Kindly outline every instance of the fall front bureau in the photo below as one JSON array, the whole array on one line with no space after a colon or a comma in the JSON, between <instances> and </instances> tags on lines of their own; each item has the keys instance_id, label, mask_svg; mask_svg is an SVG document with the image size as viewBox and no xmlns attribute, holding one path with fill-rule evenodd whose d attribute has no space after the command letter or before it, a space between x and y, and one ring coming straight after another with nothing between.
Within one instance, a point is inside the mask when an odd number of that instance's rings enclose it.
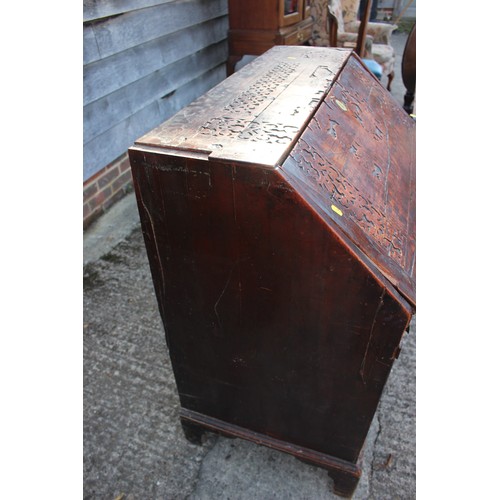
<instances>
[{"instance_id":1,"label":"fall front bureau","mask_svg":"<svg viewBox=\"0 0 500 500\"><path fill-rule=\"evenodd\" d=\"M181 404L180 416L187 438L198 439L204 429L239 437L283 451L330 471L336 493L351 496L360 476L360 454L385 383L399 351L399 344L415 310L415 123L352 52L343 49L281 46L272 48L136 142L129 152L136 195L154 286Z\"/></svg>"}]
</instances>

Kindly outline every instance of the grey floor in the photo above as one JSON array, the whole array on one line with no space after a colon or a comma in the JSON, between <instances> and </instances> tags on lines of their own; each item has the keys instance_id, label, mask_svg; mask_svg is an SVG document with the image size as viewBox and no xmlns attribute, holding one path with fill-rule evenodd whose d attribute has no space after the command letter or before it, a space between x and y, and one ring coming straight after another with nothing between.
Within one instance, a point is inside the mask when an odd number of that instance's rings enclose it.
<instances>
[{"instance_id":1,"label":"grey floor","mask_svg":"<svg viewBox=\"0 0 500 500\"><path fill-rule=\"evenodd\" d=\"M85 499L242 499L333 499L332 483L326 472L298 461L290 456L242 441L209 435L201 447L185 441L178 419L179 403L153 288L133 193L117 203L84 234L84 457L84 478L83 491ZM354 499L412 499L416 497L415 435L415 401L416 323L413 319L410 333L405 335L400 356L393 368L366 442L362 476ZM404 92L399 69L407 34L395 32L393 39L399 57L392 95L402 105Z\"/></svg>"}]
</instances>

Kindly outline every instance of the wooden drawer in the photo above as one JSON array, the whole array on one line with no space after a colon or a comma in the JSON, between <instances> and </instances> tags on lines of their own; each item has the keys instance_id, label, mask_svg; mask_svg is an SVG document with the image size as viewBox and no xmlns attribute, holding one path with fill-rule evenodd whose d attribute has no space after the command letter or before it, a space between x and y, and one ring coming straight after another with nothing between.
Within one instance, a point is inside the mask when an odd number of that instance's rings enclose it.
<instances>
[{"instance_id":1,"label":"wooden drawer","mask_svg":"<svg viewBox=\"0 0 500 500\"><path fill-rule=\"evenodd\" d=\"M304 21L306 22L299 23L291 33L284 34L282 39L281 44L286 45L301 45L303 44L312 38L312 32L313 26L312 21Z\"/></svg>"}]
</instances>

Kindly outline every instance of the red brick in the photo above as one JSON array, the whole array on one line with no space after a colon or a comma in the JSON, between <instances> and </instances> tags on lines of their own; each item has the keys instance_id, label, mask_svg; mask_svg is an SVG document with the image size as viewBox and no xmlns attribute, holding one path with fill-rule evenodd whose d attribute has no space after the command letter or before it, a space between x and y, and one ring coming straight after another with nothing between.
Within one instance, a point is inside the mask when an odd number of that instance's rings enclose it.
<instances>
[{"instance_id":1,"label":"red brick","mask_svg":"<svg viewBox=\"0 0 500 500\"><path fill-rule=\"evenodd\" d=\"M131 172L132 171L128 170L117 178L113 183L111 186L112 191L115 192L122 188L125 188L131 181Z\"/></svg>"},{"instance_id":2,"label":"red brick","mask_svg":"<svg viewBox=\"0 0 500 500\"><path fill-rule=\"evenodd\" d=\"M115 159L114 162L115 163L120 163L127 159L128 159L128 152L124 153L120 156Z\"/></svg>"},{"instance_id":3,"label":"red brick","mask_svg":"<svg viewBox=\"0 0 500 500\"><path fill-rule=\"evenodd\" d=\"M106 167L95 173L90 177L86 180L84 182L84 188L89 185L93 183L106 171Z\"/></svg>"},{"instance_id":4,"label":"red brick","mask_svg":"<svg viewBox=\"0 0 500 500\"><path fill-rule=\"evenodd\" d=\"M88 204L90 211L92 212L97 209L101 204L102 206L102 201L93 197L95 198L90 199L87 204Z\"/></svg>"},{"instance_id":5,"label":"red brick","mask_svg":"<svg viewBox=\"0 0 500 500\"><path fill-rule=\"evenodd\" d=\"M103 209L106 210L120 199L124 197L125 193L125 191L119 191L115 193L109 198L106 201L103 205Z\"/></svg>"},{"instance_id":6,"label":"red brick","mask_svg":"<svg viewBox=\"0 0 500 500\"><path fill-rule=\"evenodd\" d=\"M130 170L130 163L128 157L128 155L120 164L120 172L122 173L126 171L126 170Z\"/></svg>"},{"instance_id":7,"label":"red brick","mask_svg":"<svg viewBox=\"0 0 500 500\"><path fill-rule=\"evenodd\" d=\"M84 203L97 193L98 188L96 182L94 182L89 185L85 186L84 185L83 196L83 201Z\"/></svg>"},{"instance_id":8,"label":"red brick","mask_svg":"<svg viewBox=\"0 0 500 500\"><path fill-rule=\"evenodd\" d=\"M103 189L104 187L109 185L119 174L119 169L117 165L112 168L109 169L103 176L98 179L97 184L99 188L99 189Z\"/></svg>"},{"instance_id":9,"label":"red brick","mask_svg":"<svg viewBox=\"0 0 500 500\"><path fill-rule=\"evenodd\" d=\"M93 197L88 201L88 203L92 211L96 209L97 207L102 206L105 202L111 195L111 189L112 188L108 187L107 188L101 191L100 191Z\"/></svg>"},{"instance_id":10,"label":"red brick","mask_svg":"<svg viewBox=\"0 0 500 500\"><path fill-rule=\"evenodd\" d=\"M127 153L125 153L116 158L105 167L106 170L108 170L113 168L120 164L127 156Z\"/></svg>"},{"instance_id":11,"label":"red brick","mask_svg":"<svg viewBox=\"0 0 500 500\"><path fill-rule=\"evenodd\" d=\"M127 161L127 154L123 154L108 165L109 170L110 169L115 168L120 169L122 164L126 159Z\"/></svg>"},{"instance_id":12,"label":"red brick","mask_svg":"<svg viewBox=\"0 0 500 500\"><path fill-rule=\"evenodd\" d=\"M83 215L84 219L90 215L91 211L90 205L88 203L84 203L83 208Z\"/></svg>"},{"instance_id":13,"label":"red brick","mask_svg":"<svg viewBox=\"0 0 500 500\"><path fill-rule=\"evenodd\" d=\"M131 185L131 174L130 165L127 152L96 173L84 182L83 189L83 199L84 203L83 222L84 229L88 228L95 220L101 216L104 211L130 191Z\"/></svg>"},{"instance_id":14,"label":"red brick","mask_svg":"<svg viewBox=\"0 0 500 500\"><path fill-rule=\"evenodd\" d=\"M111 162L100 170L94 174L84 182L84 187L94 182L99 178L103 176L110 170L121 164L124 160L128 160L128 154L126 153Z\"/></svg>"}]
</instances>

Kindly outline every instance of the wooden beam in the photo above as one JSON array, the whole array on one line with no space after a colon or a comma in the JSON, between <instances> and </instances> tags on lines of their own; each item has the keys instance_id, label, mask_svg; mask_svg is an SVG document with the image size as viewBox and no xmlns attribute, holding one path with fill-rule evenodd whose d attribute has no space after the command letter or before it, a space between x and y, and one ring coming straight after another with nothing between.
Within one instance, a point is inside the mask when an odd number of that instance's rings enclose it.
<instances>
[{"instance_id":1,"label":"wooden beam","mask_svg":"<svg viewBox=\"0 0 500 500\"><path fill-rule=\"evenodd\" d=\"M170 93L175 92L185 84L209 71L213 68L226 62L227 56L227 44L224 40L205 48L149 74L144 77L84 106L83 112L84 132L83 137L84 145L153 102Z\"/></svg>"},{"instance_id":2,"label":"wooden beam","mask_svg":"<svg viewBox=\"0 0 500 500\"><path fill-rule=\"evenodd\" d=\"M198 97L223 80L226 75L225 62L193 80L189 81L168 98L158 99L139 111L92 140L83 149L83 180L87 179L120 156L132 145L135 140L163 122Z\"/></svg>"},{"instance_id":3,"label":"wooden beam","mask_svg":"<svg viewBox=\"0 0 500 500\"><path fill-rule=\"evenodd\" d=\"M83 0L83 22L86 22L118 15L123 13L141 9L174 2L179 0Z\"/></svg>"},{"instance_id":4,"label":"wooden beam","mask_svg":"<svg viewBox=\"0 0 500 500\"><path fill-rule=\"evenodd\" d=\"M361 15L360 24L358 32L357 43L355 51L362 59L365 55L365 47L367 27L368 21L369 21L372 2L372 0L367 0L365 6L365 10Z\"/></svg>"},{"instance_id":5,"label":"wooden beam","mask_svg":"<svg viewBox=\"0 0 500 500\"><path fill-rule=\"evenodd\" d=\"M133 47L146 43L155 39L205 22L209 20L224 16L228 14L227 0L190 0L171 3L125 13L116 17L84 25L84 30L92 28L99 53L100 58L108 57Z\"/></svg>"},{"instance_id":6,"label":"wooden beam","mask_svg":"<svg viewBox=\"0 0 500 500\"><path fill-rule=\"evenodd\" d=\"M118 53L108 58L97 61L84 67L83 77L84 81L83 103L86 105L155 71L160 70L169 64L226 38L228 26L227 15L168 35Z\"/></svg>"}]
</instances>

